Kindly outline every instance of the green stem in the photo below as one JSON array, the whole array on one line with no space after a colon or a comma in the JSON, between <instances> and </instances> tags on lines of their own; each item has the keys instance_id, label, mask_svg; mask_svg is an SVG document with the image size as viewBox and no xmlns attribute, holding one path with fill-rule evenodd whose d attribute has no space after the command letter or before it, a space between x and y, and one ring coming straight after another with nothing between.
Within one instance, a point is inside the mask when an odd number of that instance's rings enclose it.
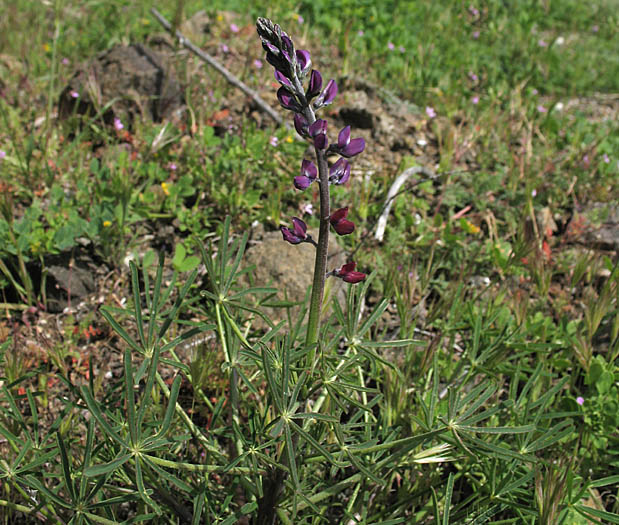
<instances>
[{"instance_id":1,"label":"green stem","mask_svg":"<svg viewBox=\"0 0 619 525\"><path fill-rule=\"evenodd\" d=\"M314 345L318 340L320 321L320 314L322 306L327 269L327 260L329 237L329 229L330 225L329 218L330 213L329 176L329 171L326 156L323 151L316 150L316 156L318 165L320 188L320 223L318 243L315 260L314 272L306 337L306 346ZM308 362L309 367L313 362L316 350L312 350Z\"/></svg>"}]
</instances>

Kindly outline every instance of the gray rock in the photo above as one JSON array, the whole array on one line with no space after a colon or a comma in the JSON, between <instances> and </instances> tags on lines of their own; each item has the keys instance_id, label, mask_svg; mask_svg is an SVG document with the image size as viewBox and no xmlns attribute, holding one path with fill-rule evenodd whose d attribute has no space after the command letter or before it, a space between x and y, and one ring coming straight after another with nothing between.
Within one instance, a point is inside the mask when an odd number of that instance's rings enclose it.
<instances>
[{"instance_id":1,"label":"gray rock","mask_svg":"<svg viewBox=\"0 0 619 525\"><path fill-rule=\"evenodd\" d=\"M315 255L315 248L307 243L292 245L282 240L281 232L266 232L261 240L245 253L245 267L254 265L255 269L251 272L252 286L271 286L278 289L277 300L287 300L295 302L303 301L306 293L312 283ZM335 236L331 236L328 264L328 270L338 268L346 262L345 252L337 245ZM339 279L328 278L324 297L336 295L343 301L345 290L345 283ZM271 320L276 323L286 318L286 310L281 308L269 308L264 309ZM259 329L264 329L267 325L261 320L257 320L254 326ZM292 317L296 320L301 308L295 306L292 311ZM318 230L307 231L317 240ZM247 279L243 279L243 283L247 284Z\"/></svg>"},{"instance_id":2,"label":"gray rock","mask_svg":"<svg viewBox=\"0 0 619 525\"><path fill-rule=\"evenodd\" d=\"M67 118L74 114L85 115L95 115L100 111L106 123L111 124L114 118L119 118L126 124L130 124L135 117L149 118L157 122L165 119L176 120L182 116L185 107L182 89L176 78L171 64L164 56L141 44L135 44L128 46L116 46L98 55L75 73L60 95L59 106L59 118Z\"/></svg>"}]
</instances>

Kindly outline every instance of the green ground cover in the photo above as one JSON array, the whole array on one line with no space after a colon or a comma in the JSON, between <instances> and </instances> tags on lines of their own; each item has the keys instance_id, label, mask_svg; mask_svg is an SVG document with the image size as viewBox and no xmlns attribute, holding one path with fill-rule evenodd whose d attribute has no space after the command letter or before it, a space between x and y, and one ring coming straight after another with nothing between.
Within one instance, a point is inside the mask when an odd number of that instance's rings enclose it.
<instances>
[{"instance_id":1,"label":"green ground cover","mask_svg":"<svg viewBox=\"0 0 619 525\"><path fill-rule=\"evenodd\" d=\"M0 396L0 515L4 523L265 523L264 508L273 504L280 523L619 523L619 408L618 212L619 148L619 5L614 1L350 1L211 2L206 8L210 28L199 43L274 106L273 78L253 26L257 16L269 16L312 53L313 65L345 87L362 81L379 109L409 114L415 125L391 131L404 146L395 147L375 130L364 130L367 146L348 186L335 193L338 204L349 205L358 229L341 243L371 277L330 307L318 350L303 347L303 323L292 316L277 328L256 322L264 305L275 302L270 288L248 290L242 255L256 224L275 231L312 199L291 187L307 145L287 129L253 117L233 86L180 50L173 58L188 109L182 120L170 123L138 119L115 126L99 114L57 119L60 95L79 64L114 45L149 42L161 29L149 11L154 5L171 20L179 13L181 24L206 7L201 3L105 1L26 1L0 3ZM82 253L106 272L82 307L53 312L54 291L45 285L55 266ZM373 229L394 178L411 165L424 165L437 175L409 186L394 200L383 242L373 240ZM347 91L343 86L328 118L337 119ZM118 362L121 372L106 378L104 362ZM305 215L310 228L319 225L316 215ZM276 481L283 491L270 501ZM187 353L183 344L200 339Z\"/></svg>"}]
</instances>

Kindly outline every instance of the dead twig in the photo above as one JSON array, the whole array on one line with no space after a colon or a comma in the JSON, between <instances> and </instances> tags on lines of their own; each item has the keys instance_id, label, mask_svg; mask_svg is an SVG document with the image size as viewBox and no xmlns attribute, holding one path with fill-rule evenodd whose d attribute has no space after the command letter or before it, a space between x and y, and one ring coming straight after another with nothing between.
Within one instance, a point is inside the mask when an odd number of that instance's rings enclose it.
<instances>
[{"instance_id":1,"label":"dead twig","mask_svg":"<svg viewBox=\"0 0 619 525\"><path fill-rule=\"evenodd\" d=\"M394 200L403 184L413 175L422 174L432 180L438 176L431 170L422 166L415 166L405 170L404 172L397 177L389 190L383 210L378 220L374 238L380 242L382 242L389 214Z\"/></svg>"},{"instance_id":2,"label":"dead twig","mask_svg":"<svg viewBox=\"0 0 619 525\"><path fill-rule=\"evenodd\" d=\"M253 99L257 105L280 125L284 125L289 127L278 113L272 108L255 92L208 54L195 45L178 30L174 31L172 25L157 9L153 7L150 12L167 31L172 33L179 41L181 45L193 53L200 59L215 69L231 84L238 88Z\"/></svg>"}]
</instances>

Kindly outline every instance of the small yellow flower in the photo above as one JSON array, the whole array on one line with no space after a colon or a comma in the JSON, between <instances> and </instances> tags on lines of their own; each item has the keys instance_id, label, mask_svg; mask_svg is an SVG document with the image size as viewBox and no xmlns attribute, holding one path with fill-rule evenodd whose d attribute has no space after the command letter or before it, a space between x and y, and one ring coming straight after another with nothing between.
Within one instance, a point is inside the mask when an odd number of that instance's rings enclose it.
<instances>
[{"instance_id":1,"label":"small yellow flower","mask_svg":"<svg viewBox=\"0 0 619 525\"><path fill-rule=\"evenodd\" d=\"M220 22L222 22L223 21L223 17L220 13L217 17L217 21Z\"/></svg>"},{"instance_id":2,"label":"small yellow flower","mask_svg":"<svg viewBox=\"0 0 619 525\"><path fill-rule=\"evenodd\" d=\"M289 143L293 143L293 139L294 140L292 136L290 135L288 135L285 139L286 142Z\"/></svg>"},{"instance_id":3,"label":"small yellow flower","mask_svg":"<svg viewBox=\"0 0 619 525\"><path fill-rule=\"evenodd\" d=\"M43 46L44 51L48 53L51 51L51 47L49 43L44 43Z\"/></svg>"},{"instance_id":4,"label":"small yellow flower","mask_svg":"<svg viewBox=\"0 0 619 525\"><path fill-rule=\"evenodd\" d=\"M462 223L463 227L468 232L466 233L477 234L481 231L479 227L465 219Z\"/></svg>"},{"instance_id":5,"label":"small yellow flower","mask_svg":"<svg viewBox=\"0 0 619 525\"><path fill-rule=\"evenodd\" d=\"M107 228L111 226L112 225L111 221L107 220L106 219L103 223L103 227Z\"/></svg>"},{"instance_id":6,"label":"small yellow flower","mask_svg":"<svg viewBox=\"0 0 619 525\"><path fill-rule=\"evenodd\" d=\"M165 195L168 196L170 195L169 186L169 184L165 182L161 182L161 187Z\"/></svg>"},{"instance_id":7,"label":"small yellow flower","mask_svg":"<svg viewBox=\"0 0 619 525\"><path fill-rule=\"evenodd\" d=\"M145 26L150 24L150 20L146 18L142 18L141 21L142 24L145 25Z\"/></svg>"}]
</instances>

